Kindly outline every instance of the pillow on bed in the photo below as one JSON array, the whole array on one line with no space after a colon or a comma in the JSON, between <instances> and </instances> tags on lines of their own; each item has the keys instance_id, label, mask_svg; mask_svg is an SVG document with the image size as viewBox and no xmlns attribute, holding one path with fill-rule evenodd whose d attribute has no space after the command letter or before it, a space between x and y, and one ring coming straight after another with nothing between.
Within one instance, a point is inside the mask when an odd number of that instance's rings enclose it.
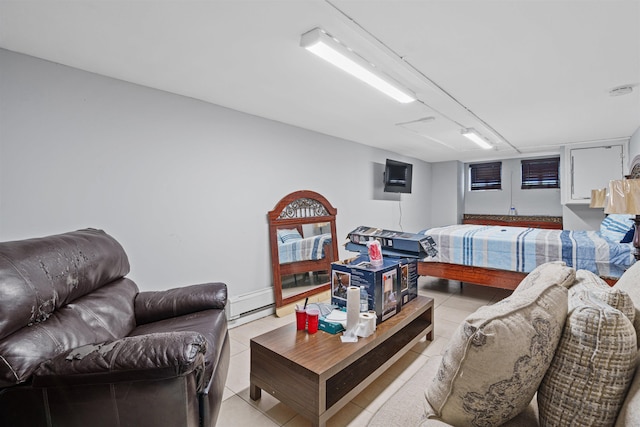
<instances>
[{"instance_id":1,"label":"pillow on bed","mask_svg":"<svg viewBox=\"0 0 640 427\"><path fill-rule=\"evenodd\" d=\"M601 222L600 231L602 236L607 239L613 242L621 242L630 228L632 216L627 214L610 214Z\"/></svg>"},{"instance_id":2,"label":"pillow on bed","mask_svg":"<svg viewBox=\"0 0 640 427\"><path fill-rule=\"evenodd\" d=\"M282 243L286 243L290 241L301 240L302 240L302 237L299 232L295 229L278 229L277 232L278 237Z\"/></svg>"},{"instance_id":3,"label":"pillow on bed","mask_svg":"<svg viewBox=\"0 0 640 427\"><path fill-rule=\"evenodd\" d=\"M627 232L624 237L620 240L620 243L631 243L633 240L635 229L635 228L633 225Z\"/></svg>"}]
</instances>

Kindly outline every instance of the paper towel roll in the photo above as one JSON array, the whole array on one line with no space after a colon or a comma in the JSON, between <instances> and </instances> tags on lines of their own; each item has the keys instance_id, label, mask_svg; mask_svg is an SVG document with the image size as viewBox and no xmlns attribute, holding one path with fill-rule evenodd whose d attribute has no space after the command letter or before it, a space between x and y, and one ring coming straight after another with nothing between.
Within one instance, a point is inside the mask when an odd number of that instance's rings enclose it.
<instances>
[{"instance_id":1,"label":"paper towel roll","mask_svg":"<svg viewBox=\"0 0 640 427\"><path fill-rule=\"evenodd\" d=\"M360 288L355 286L349 286L347 289L347 323L346 330L351 331L356 328L359 322L360 306Z\"/></svg>"},{"instance_id":2,"label":"paper towel roll","mask_svg":"<svg viewBox=\"0 0 640 427\"><path fill-rule=\"evenodd\" d=\"M371 335L375 331L376 325L376 315L369 312L360 313L359 318L359 323L357 331L357 335L360 337L367 337Z\"/></svg>"}]
</instances>

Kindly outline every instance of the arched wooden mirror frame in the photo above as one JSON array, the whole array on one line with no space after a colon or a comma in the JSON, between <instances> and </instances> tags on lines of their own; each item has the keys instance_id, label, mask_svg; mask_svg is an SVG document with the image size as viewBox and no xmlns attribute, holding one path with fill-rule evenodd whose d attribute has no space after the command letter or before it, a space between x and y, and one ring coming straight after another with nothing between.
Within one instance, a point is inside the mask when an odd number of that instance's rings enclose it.
<instances>
[{"instance_id":1,"label":"arched wooden mirror frame","mask_svg":"<svg viewBox=\"0 0 640 427\"><path fill-rule=\"evenodd\" d=\"M307 190L300 190L287 195L278 202L273 210L268 212L269 232L276 309L310 296L330 290L330 281L291 296L283 297L282 276L317 271L330 271L332 262L338 259L338 251L335 222L337 209L332 206L325 197L318 193ZM301 261L284 264L280 264L278 248L277 229L296 229L301 230L304 224L329 223L332 240L324 246L324 256L321 260Z\"/></svg>"}]
</instances>

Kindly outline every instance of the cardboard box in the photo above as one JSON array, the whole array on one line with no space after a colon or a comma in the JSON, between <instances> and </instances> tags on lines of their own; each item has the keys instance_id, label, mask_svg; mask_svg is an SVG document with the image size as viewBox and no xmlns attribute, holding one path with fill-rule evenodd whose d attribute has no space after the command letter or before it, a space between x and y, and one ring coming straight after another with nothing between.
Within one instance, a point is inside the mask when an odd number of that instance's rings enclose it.
<instances>
[{"instance_id":1,"label":"cardboard box","mask_svg":"<svg viewBox=\"0 0 640 427\"><path fill-rule=\"evenodd\" d=\"M367 252L366 243L375 239L381 243L383 254L401 257L420 257L435 256L437 252L433 238L427 235L388 230L365 226L360 226L348 234L349 241L347 245L347 250L357 251L363 253Z\"/></svg>"},{"instance_id":2,"label":"cardboard box","mask_svg":"<svg viewBox=\"0 0 640 427\"><path fill-rule=\"evenodd\" d=\"M331 303L341 307L346 307L346 295L348 286L364 286L367 291L369 310L376 311L377 324L398 313L401 309L401 275L399 259L385 258L382 266L376 267L370 264L368 256L362 255L351 259L332 263L331 276Z\"/></svg>"},{"instance_id":3,"label":"cardboard box","mask_svg":"<svg viewBox=\"0 0 640 427\"><path fill-rule=\"evenodd\" d=\"M409 258L398 259L400 266L401 278L400 283L401 303L403 305L416 298L418 294L418 280L417 259Z\"/></svg>"}]
</instances>

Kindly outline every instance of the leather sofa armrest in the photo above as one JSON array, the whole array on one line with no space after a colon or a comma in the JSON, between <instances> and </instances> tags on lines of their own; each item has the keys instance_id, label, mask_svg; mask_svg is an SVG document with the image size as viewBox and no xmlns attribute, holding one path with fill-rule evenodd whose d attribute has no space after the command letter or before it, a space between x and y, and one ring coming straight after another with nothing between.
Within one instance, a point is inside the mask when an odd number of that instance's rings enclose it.
<instances>
[{"instance_id":1,"label":"leather sofa armrest","mask_svg":"<svg viewBox=\"0 0 640 427\"><path fill-rule=\"evenodd\" d=\"M141 292L136 296L134 304L136 323L139 325L205 310L212 309L224 309L227 299L227 286L223 283L207 283L205 284L193 285L162 291L153 291Z\"/></svg>"},{"instance_id":2,"label":"leather sofa armrest","mask_svg":"<svg viewBox=\"0 0 640 427\"><path fill-rule=\"evenodd\" d=\"M62 386L84 384L94 384L175 378L195 372L198 377L199 390L203 390L204 354L206 350L206 339L199 333L191 331L167 332L129 337L106 343L85 345L63 353L41 364L33 375L33 387Z\"/></svg>"}]
</instances>

